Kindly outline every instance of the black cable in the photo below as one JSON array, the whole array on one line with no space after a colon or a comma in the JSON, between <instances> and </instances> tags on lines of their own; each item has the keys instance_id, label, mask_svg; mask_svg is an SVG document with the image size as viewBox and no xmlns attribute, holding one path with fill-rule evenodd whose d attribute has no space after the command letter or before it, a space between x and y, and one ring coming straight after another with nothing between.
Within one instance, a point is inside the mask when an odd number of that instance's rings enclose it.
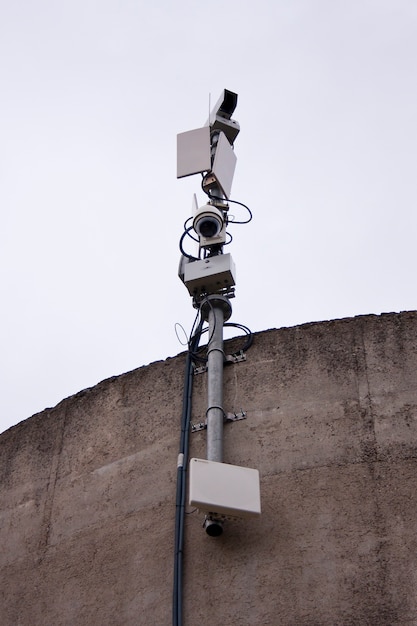
<instances>
[{"instance_id":1,"label":"black cable","mask_svg":"<svg viewBox=\"0 0 417 626\"><path fill-rule=\"evenodd\" d=\"M201 304L200 306L200 310L204 302L207 302L208 305L212 314L213 314L213 327L211 335L208 340L207 344L209 345L214 335L216 328L216 316L214 313L214 308L208 296ZM209 327L206 329L209 330ZM207 318L209 317L208 315Z\"/></svg>"},{"instance_id":2,"label":"black cable","mask_svg":"<svg viewBox=\"0 0 417 626\"><path fill-rule=\"evenodd\" d=\"M184 381L183 400L180 442L177 470L176 506L175 525L174 568L173 595L172 618L173 626L182 626L182 582L185 506L186 490L186 477L188 461L189 441L189 437L192 401L193 373L194 368L193 361L193 352L197 350L203 324L203 320L201 319L190 341L190 348L187 354Z\"/></svg>"},{"instance_id":3,"label":"black cable","mask_svg":"<svg viewBox=\"0 0 417 626\"><path fill-rule=\"evenodd\" d=\"M187 230L189 228L188 223L194 219L193 216L188 217L184 223L184 230Z\"/></svg>"},{"instance_id":4,"label":"black cable","mask_svg":"<svg viewBox=\"0 0 417 626\"><path fill-rule=\"evenodd\" d=\"M247 210L249 214L249 219L245 220L246 221L229 220L228 223L239 224L246 224L250 222L253 218L252 212L250 208L245 204L241 202L234 200L214 195L210 193L210 191L205 190L203 185L204 183L204 176L202 180L201 186L203 190L208 196L212 200L217 200L223 202L232 203L241 206Z\"/></svg>"},{"instance_id":5,"label":"black cable","mask_svg":"<svg viewBox=\"0 0 417 626\"><path fill-rule=\"evenodd\" d=\"M247 327L241 324L236 323L232 322L228 322L224 324L224 326L229 327L235 327L243 331L244 331L247 336L247 339L245 343L241 349L242 352L246 352L251 346L253 342L253 334L251 330Z\"/></svg>"},{"instance_id":6,"label":"black cable","mask_svg":"<svg viewBox=\"0 0 417 626\"><path fill-rule=\"evenodd\" d=\"M176 322L174 326L174 329L177 339L182 346L187 346L189 345L189 341L185 330L183 326L178 322ZM181 340L178 334L177 327L179 327L183 332L186 338L186 340L185 342L181 341Z\"/></svg>"},{"instance_id":7,"label":"black cable","mask_svg":"<svg viewBox=\"0 0 417 626\"><path fill-rule=\"evenodd\" d=\"M247 337L246 341L240 350L242 352L246 352L251 346L253 342L253 334L251 330L247 327L241 324L236 323L232 322L227 322L222 325L225 327L233 327L237 328L241 330L245 333ZM198 352L194 352L193 355L194 360L199 361L205 363L207 362L207 357L200 356ZM201 331L201 335L209 331L208 327ZM208 345L206 344L200 348L200 350L204 349Z\"/></svg>"},{"instance_id":8,"label":"black cable","mask_svg":"<svg viewBox=\"0 0 417 626\"><path fill-rule=\"evenodd\" d=\"M192 354L194 357L193 353L192 348L192 343L193 339L196 335L195 330L197 327L197 323L201 314L201 309L198 309L195 317L194 320L190 334L190 338L188 340L188 349ZM198 341L200 340L202 332L201 328L200 328L199 332ZM200 318L200 324L202 328L202 326L203 322Z\"/></svg>"},{"instance_id":9,"label":"black cable","mask_svg":"<svg viewBox=\"0 0 417 626\"><path fill-rule=\"evenodd\" d=\"M228 199L228 202L244 207L248 212L249 214L249 219L248 219L244 221L233 220L229 220L228 223L235 224L246 224L250 222L253 218L252 212L251 211L249 207L245 204L234 200ZM216 199L218 199L214 196L210 196L211 198Z\"/></svg>"},{"instance_id":10,"label":"black cable","mask_svg":"<svg viewBox=\"0 0 417 626\"><path fill-rule=\"evenodd\" d=\"M180 450L178 459L177 472L176 506L175 527L174 569L173 602L173 626L182 626L182 569L184 522L182 510L183 494L185 491L185 472L184 468L185 462L184 450L186 437L185 434L185 429L188 419L188 408L190 404L190 395L192 368L192 362L190 354L188 352L184 382L183 403L183 410L181 423Z\"/></svg>"},{"instance_id":11,"label":"black cable","mask_svg":"<svg viewBox=\"0 0 417 626\"><path fill-rule=\"evenodd\" d=\"M229 245L233 240L233 236L228 232L226 232L226 234L230 239L223 244L225 245ZM234 222L230 222L228 223L232 223Z\"/></svg>"},{"instance_id":12,"label":"black cable","mask_svg":"<svg viewBox=\"0 0 417 626\"><path fill-rule=\"evenodd\" d=\"M186 253L183 247L183 242L185 238L187 235L192 239L196 241L198 241L188 233L193 229L192 225L191 227L187 228L182 235L179 242L179 247L182 254L184 256L192 261L199 260L198 258Z\"/></svg>"}]
</instances>

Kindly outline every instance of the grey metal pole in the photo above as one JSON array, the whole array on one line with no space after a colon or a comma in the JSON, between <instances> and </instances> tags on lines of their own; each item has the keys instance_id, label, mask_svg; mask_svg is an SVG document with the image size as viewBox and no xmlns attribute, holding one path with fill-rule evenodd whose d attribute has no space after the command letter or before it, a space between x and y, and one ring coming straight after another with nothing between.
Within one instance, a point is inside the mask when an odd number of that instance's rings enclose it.
<instances>
[{"instance_id":1,"label":"grey metal pole","mask_svg":"<svg viewBox=\"0 0 417 626\"><path fill-rule=\"evenodd\" d=\"M224 421L223 398L223 369L224 365L223 334L224 322L230 318L232 311L229 299L225 296L215 295L208 295L201 306L201 313L203 317L209 324L208 359L207 363L208 373L208 396L207 423L207 460L223 463L223 429ZM215 515L209 514L205 517L204 528L209 536L220 536L223 531L223 521Z\"/></svg>"},{"instance_id":2,"label":"grey metal pole","mask_svg":"<svg viewBox=\"0 0 417 626\"><path fill-rule=\"evenodd\" d=\"M224 365L223 336L224 313L222 307L213 302L208 314L209 330L208 357L208 398L207 421L207 459L211 461L223 462L223 425L224 421L223 400L223 369Z\"/></svg>"}]
</instances>

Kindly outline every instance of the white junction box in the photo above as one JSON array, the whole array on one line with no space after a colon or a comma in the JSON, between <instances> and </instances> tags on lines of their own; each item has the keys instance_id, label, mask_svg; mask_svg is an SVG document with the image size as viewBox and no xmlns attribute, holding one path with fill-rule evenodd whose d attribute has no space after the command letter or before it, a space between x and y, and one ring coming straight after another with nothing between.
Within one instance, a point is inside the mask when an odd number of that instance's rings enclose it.
<instances>
[{"instance_id":1,"label":"white junction box","mask_svg":"<svg viewBox=\"0 0 417 626\"><path fill-rule=\"evenodd\" d=\"M204 512L234 517L248 517L259 516L261 512L259 470L195 458L191 458L190 463L189 504Z\"/></svg>"},{"instance_id":2,"label":"white junction box","mask_svg":"<svg viewBox=\"0 0 417 626\"><path fill-rule=\"evenodd\" d=\"M218 291L223 288L235 286L235 266L230 254L221 254L212 257L187 263L184 268L184 282L191 296L195 293L204 291L208 293Z\"/></svg>"}]
</instances>

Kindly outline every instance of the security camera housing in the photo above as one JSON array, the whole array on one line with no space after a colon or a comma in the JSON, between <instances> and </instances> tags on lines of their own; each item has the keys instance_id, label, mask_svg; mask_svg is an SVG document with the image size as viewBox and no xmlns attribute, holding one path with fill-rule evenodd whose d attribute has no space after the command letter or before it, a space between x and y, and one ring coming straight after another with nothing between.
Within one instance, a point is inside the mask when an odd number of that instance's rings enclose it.
<instances>
[{"instance_id":1,"label":"security camera housing","mask_svg":"<svg viewBox=\"0 0 417 626\"><path fill-rule=\"evenodd\" d=\"M197 209L193 222L193 227L199 237L199 242L200 248L206 248L218 245L223 245L226 240L226 226L224 217L222 211L213 205L207 204Z\"/></svg>"},{"instance_id":2,"label":"security camera housing","mask_svg":"<svg viewBox=\"0 0 417 626\"><path fill-rule=\"evenodd\" d=\"M238 122L231 119L231 117L237 105L238 94L237 94L226 89L224 89L219 99L213 108L206 124L213 130L223 131L232 146L240 130L240 126Z\"/></svg>"}]
</instances>

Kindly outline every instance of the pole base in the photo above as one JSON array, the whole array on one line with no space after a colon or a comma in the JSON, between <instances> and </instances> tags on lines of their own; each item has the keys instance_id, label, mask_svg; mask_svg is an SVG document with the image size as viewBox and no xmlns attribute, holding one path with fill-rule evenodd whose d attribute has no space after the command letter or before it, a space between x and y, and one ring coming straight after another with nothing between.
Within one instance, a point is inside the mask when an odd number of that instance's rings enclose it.
<instances>
[{"instance_id":1,"label":"pole base","mask_svg":"<svg viewBox=\"0 0 417 626\"><path fill-rule=\"evenodd\" d=\"M230 319L232 313L232 309L230 301L227 297L218 295L209 295L202 301L201 306L201 314L204 320L208 322L209 312L214 308L220 308L223 312L224 321Z\"/></svg>"}]
</instances>

